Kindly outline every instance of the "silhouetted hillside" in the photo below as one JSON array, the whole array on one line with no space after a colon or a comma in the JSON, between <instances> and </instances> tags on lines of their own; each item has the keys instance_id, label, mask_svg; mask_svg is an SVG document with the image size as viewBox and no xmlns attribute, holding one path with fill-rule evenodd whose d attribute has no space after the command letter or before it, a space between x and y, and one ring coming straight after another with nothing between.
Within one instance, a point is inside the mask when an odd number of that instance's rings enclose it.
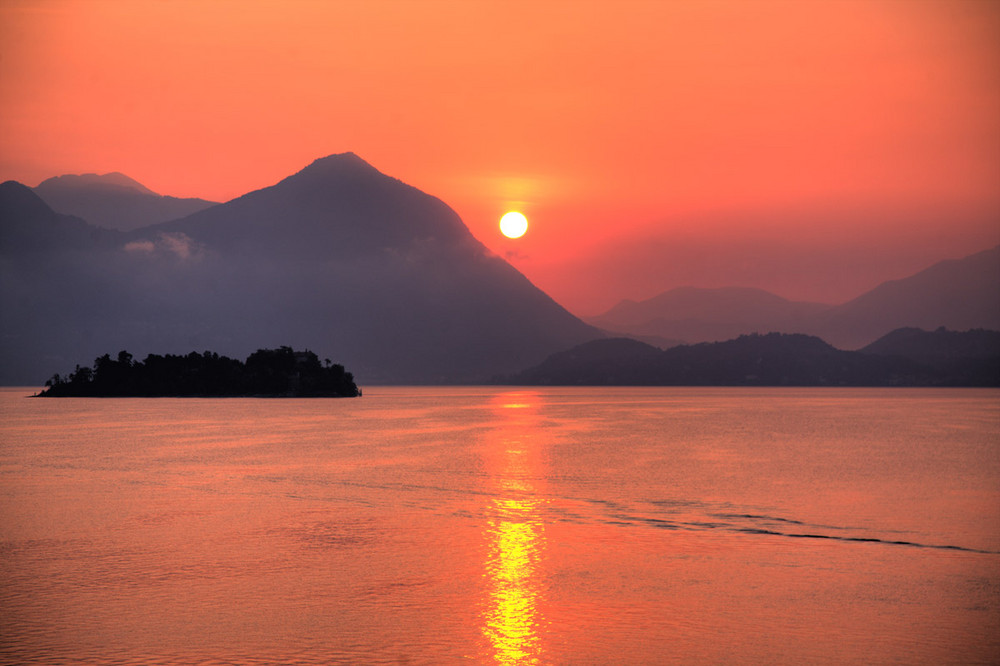
<instances>
[{"instance_id":1,"label":"silhouetted hillside","mask_svg":"<svg viewBox=\"0 0 1000 666\"><path fill-rule=\"evenodd\" d=\"M54 212L48 205L29 188L15 181L8 181L0 184L0 257L39 253L62 252L70 250L89 251L110 247L123 238L119 233L96 227L79 218Z\"/></svg>"},{"instance_id":2,"label":"silhouetted hillside","mask_svg":"<svg viewBox=\"0 0 1000 666\"><path fill-rule=\"evenodd\" d=\"M531 385L651 385L674 386L929 386L959 384L945 373L909 359L838 350L818 338L799 334L770 333L765 335L745 335L730 341L679 346L663 351L636 341L608 340L585 344L550 357L541 364L505 379L503 383Z\"/></svg>"},{"instance_id":3,"label":"silhouetted hillside","mask_svg":"<svg viewBox=\"0 0 1000 666\"><path fill-rule=\"evenodd\" d=\"M270 187L255 191L183 219L158 225L150 230L139 230L138 236L149 237L150 233L182 233L195 239L207 249L220 252L250 253L275 257L329 261L397 251L419 251L425 246L467 244L466 250L484 251L455 212L440 200L381 173L352 152L318 159L306 168Z\"/></svg>"},{"instance_id":4,"label":"silhouetted hillside","mask_svg":"<svg viewBox=\"0 0 1000 666\"><path fill-rule=\"evenodd\" d=\"M108 348L179 353L192 348L210 348L241 357L266 344L287 343L297 348L327 349L372 383L473 383L542 361L548 354L602 335L563 309L516 270L477 242L456 214L441 201L381 173L351 153L323 158L279 183L183 218L126 233L111 232L80 246L79 261L65 262L51 249L62 242L58 227L66 221L38 201L31 216L16 206L0 222L3 229L31 228L33 236L54 238L29 261L16 251L3 252L4 275L22 276L0 286L13 315L0 321L0 382L34 384L62 368L93 358Z\"/></svg>"},{"instance_id":5,"label":"silhouetted hillside","mask_svg":"<svg viewBox=\"0 0 1000 666\"><path fill-rule=\"evenodd\" d=\"M65 175L47 179L33 189L54 211L79 217L94 225L104 228L126 231L183 217L212 206L217 203L195 198L178 198L160 195L121 173Z\"/></svg>"},{"instance_id":6,"label":"silhouetted hillside","mask_svg":"<svg viewBox=\"0 0 1000 666\"><path fill-rule=\"evenodd\" d=\"M926 331L915 328L903 328L892 332L860 350L864 353L885 356L894 356L911 360L940 371L948 377L949 383L971 386L1000 386L1000 332L977 329L963 332L951 331L941 328L934 331Z\"/></svg>"},{"instance_id":7,"label":"silhouetted hillside","mask_svg":"<svg viewBox=\"0 0 1000 666\"><path fill-rule=\"evenodd\" d=\"M16 182L0 184L0 383L37 385L57 369L96 356L94 332L106 322L114 326L125 303L141 295L129 296L128 277L115 268L124 238L121 233L92 226L80 219L55 213L29 188Z\"/></svg>"},{"instance_id":8,"label":"silhouetted hillside","mask_svg":"<svg viewBox=\"0 0 1000 666\"><path fill-rule=\"evenodd\" d=\"M540 364L511 377L501 379L501 383L555 385L627 385L637 383L638 369L659 360L662 352L659 348L628 338L609 338L592 341L552 355Z\"/></svg>"},{"instance_id":9,"label":"silhouetted hillside","mask_svg":"<svg viewBox=\"0 0 1000 666\"><path fill-rule=\"evenodd\" d=\"M342 365L327 361L323 365L311 351L297 352L288 347L272 350L260 350L250 355L245 364L210 351L203 354L192 352L184 356L150 355L142 362L134 361L132 355L124 350L113 360L108 353L96 359L92 367L78 367L64 378L57 374L50 379L38 397L224 397L250 396L271 397L356 397L362 394Z\"/></svg>"}]
</instances>

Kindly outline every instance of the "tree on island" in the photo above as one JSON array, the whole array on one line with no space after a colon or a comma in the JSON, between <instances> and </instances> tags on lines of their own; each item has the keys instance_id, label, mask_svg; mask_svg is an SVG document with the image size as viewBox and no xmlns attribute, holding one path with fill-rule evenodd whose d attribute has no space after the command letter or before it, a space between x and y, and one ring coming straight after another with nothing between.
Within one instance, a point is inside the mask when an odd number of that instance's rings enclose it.
<instances>
[{"instance_id":1,"label":"tree on island","mask_svg":"<svg viewBox=\"0 0 1000 666\"><path fill-rule=\"evenodd\" d=\"M339 364L333 364L327 359L323 365L312 351L294 351L291 347L283 346L277 349L262 349L250 355L245 363L208 351L201 354L193 352L185 356L149 354L143 362L138 362L126 351L120 351L115 360L108 353L96 359L92 368L77 366L66 378L57 374L45 383L46 389L39 393L39 397L228 397L251 396L314 397L356 397L362 394L354 382L352 374Z\"/></svg>"}]
</instances>

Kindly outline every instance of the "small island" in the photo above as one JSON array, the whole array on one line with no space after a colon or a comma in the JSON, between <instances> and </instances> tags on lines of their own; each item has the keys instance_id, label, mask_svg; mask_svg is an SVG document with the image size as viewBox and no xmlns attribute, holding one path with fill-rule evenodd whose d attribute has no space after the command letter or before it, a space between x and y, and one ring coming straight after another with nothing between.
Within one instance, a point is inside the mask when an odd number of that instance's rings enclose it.
<instances>
[{"instance_id":1,"label":"small island","mask_svg":"<svg viewBox=\"0 0 1000 666\"><path fill-rule=\"evenodd\" d=\"M36 397L359 397L361 393L350 372L346 372L344 366L331 363L328 358L322 363L312 351L294 351L291 347L283 346L277 349L261 349L250 355L245 363L211 352L182 355L148 355L144 361L135 361L127 351L121 351L114 360L107 354L96 359L92 368L79 366L65 378L57 374L45 383L45 388Z\"/></svg>"}]
</instances>

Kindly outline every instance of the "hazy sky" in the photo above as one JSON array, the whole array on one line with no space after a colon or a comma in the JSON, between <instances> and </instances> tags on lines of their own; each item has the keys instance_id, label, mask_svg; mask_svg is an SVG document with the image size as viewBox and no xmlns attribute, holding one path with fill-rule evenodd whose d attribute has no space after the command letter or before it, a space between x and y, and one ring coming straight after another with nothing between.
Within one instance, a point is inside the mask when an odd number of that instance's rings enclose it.
<instances>
[{"instance_id":1,"label":"hazy sky","mask_svg":"<svg viewBox=\"0 0 1000 666\"><path fill-rule=\"evenodd\" d=\"M756 285L789 297L841 302L888 278L901 277L945 257L958 257L1000 243L1000 3L987 1L839 1L485 2L190 2L0 1L0 178L32 184L61 173L122 171L159 193L224 200L273 183L324 155L352 150L384 172L438 196L457 210L474 234L572 311L594 314L624 297L645 298L676 285ZM501 238L496 221L510 207L524 211L532 225L517 242Z\"/></svg>"}]
</instances>

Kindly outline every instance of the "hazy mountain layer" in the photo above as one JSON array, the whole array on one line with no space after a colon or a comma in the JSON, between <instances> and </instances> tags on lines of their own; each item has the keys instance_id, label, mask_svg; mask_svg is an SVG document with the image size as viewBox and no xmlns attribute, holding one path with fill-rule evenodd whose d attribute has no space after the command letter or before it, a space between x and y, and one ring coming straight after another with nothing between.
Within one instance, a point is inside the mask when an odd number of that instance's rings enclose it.
<instances>
[{"instance_id":1,"label":"hazy mountain layer","mask_svg":"<svg viewBox=\"0 0 1000 666\"><path fill-rule=\"evenodd\" d=\"M602 315L588 319L589 323L598 327L635 336L658 336L678 343L726 340L748 333L763 331L797 331L807 326L817 315L831 308L827 305L803 302L792 302L760 289L732 287L715 289L691 287L679 287L640 302L625 300Z\"/></svg>"},{"instance_id":2,"label":"hazy mountain layer","mask_svg":"<svg viewBox=\"0 0 1000 666\"><path fill-rule=\"evenodd\" d=\"M552 354L601 335L569 313L475 240L455 213L441 201L381 173L351 153L324 158L275 185L177 219L122 233L54 212L29 188L9 181L0 187L0 382L34 384L110 349L128 349L138 353L186 353L193 349L212 349L231 356L245 356L255 349L285 345L311 349L347 364L363 383L477 382L532 366ZM789 302L760 289L678 289L641 303L624 302L593 322L603 327L669 347L675 341L730 339L743 333L777 331L818 335L840 348L857 348L899 327L1000 328L1000 247L961 260L942 262L907 279L889 282L840 307ZM96 177L105 186L155 197L123 175ZM77 176L89 187L94 179Z\"/></svg>"},{"instance_id":3,"label":"hazy mountain layer","mask_svg":"<svg viewBox=\"0 0 1000 666\"><path fill-rule=\"evenodd\" d=\"M942 261L910 277L887 282L848 302L823 313L810 330L842 348L858 348L898 328L913 327L932 330L943 327L954 330L980 329L1000 330L1000 246L959 259Z\"/></svg>"},{"instance_id":4,"label":"hazy mountain layer","mask_svg":"<svg viewBox=\"0 0 1000 666\"><path fill-rule=\"evenodd\" d=\"M170 196L161 196L123 174L115 172L106 174L65 175L47 179L33 189L54 211L79 217L94 225L106 228L126 231L182 217L215 205L217 203L195 198L177 198Z\"/></svg>"},{"instance_id":5,"label":"hazy mountain layer","mask_svg":"<svg viewBox=\"0 0 1000 666\"><path fill-rule=\"evenodd\" d=\"M350 367L361 384L476 382L537 363L551 353L601 335L562 308L508 264L485 249L445 203L381 173L351 153L324 158L275 185L177 220L123 234L99 229L80 220L56 214L24 187L12 182L3 186L2 227L3 312L0 382L34 384L112 349L127 349L140 357L148 353L186 353L194 349L210 349L231 356L245 356L257 348L285 346L310 349Z\"/></svg>"},{"instance_id":6,"label":"hazy mountain layer","mask_svg":"<svg viewBox=\"0 0 1000 666\"><path fill-rule=\"evenodd\" d=\"M887 282L849 302L836 306L788 301L770 293L754 289L730 288L716 289L678 288L641 302L624 301L602 315L588 319L592 324L606 330L648 339L654 336L689 343L726 340L743 334L774 331L815 335L842 349L859 348L895 329L907 327L964 329L977 328L1000 329L1000 246L962 259L943 261L908 278Z\"/></svg>"}]
</instances>

